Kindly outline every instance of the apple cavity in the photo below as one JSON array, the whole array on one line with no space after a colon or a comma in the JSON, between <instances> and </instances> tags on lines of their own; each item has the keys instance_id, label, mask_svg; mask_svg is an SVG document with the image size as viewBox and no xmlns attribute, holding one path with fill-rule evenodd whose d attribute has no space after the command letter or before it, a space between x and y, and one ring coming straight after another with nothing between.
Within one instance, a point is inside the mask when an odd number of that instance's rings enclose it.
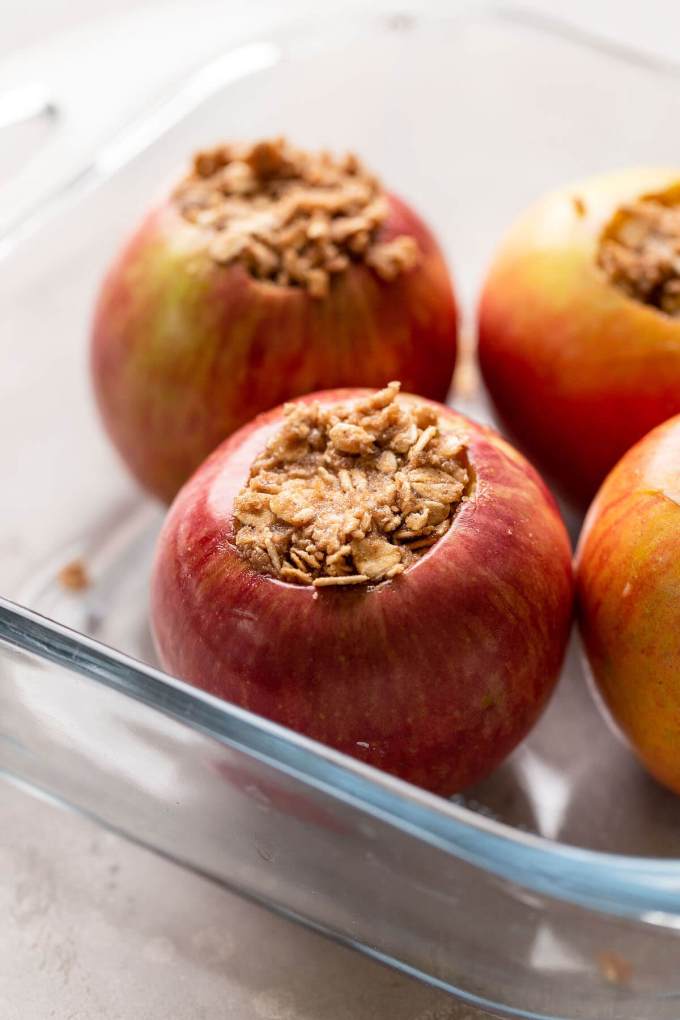
<instances>
[{"instance_id":1,"label":"apple cavity","mask_svg":"<svg viewBox=\"0 0 680 1020\"><path fill-rule=\"evenodd\" d=\"M152 624L160 657L166 670L218 696L428 789L448 795L482 778L510 752L534 724L556 682L569 630L573 600L570 544L554 501L530 464L493 431L425 398L400 394L396 382L378 391L348 390L315 393L258 417L224 442L185 485L172 506L159 539L152 581Z\"/></svg>"},{"instance_id":2,"label":"apple cavity","mask_svg":"<svg viewBox=\"0 0 680 1020\"><path fill-rule=\"evenodd\" d=\"M456 358L457 309L443 255L429 230L406 204L386 191L353 155L343 159L297 150L280 139L251 145L225 145L196 155L193 168L171 195L149 213L111 267L99 294L92 331L91 356L94 387L103 422L129 469L147 490L168 501L218 443L261 411L309 390L339 386L383 386L393 377L401 378L410 390L438 399L446 397Z\"/></svg>"}]
</instances>

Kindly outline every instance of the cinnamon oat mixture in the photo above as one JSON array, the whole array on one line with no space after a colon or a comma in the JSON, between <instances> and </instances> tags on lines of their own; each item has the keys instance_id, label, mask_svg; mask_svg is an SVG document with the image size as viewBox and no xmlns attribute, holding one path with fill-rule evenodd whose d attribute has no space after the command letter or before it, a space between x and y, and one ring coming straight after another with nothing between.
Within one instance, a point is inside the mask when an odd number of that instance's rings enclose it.
<instances>
[{"instance_id":1,"label":"cinnamon oat mixture","mask_svg":"<svg viewBox=\"0 0 680 1020\"><path fill-rule=\"evenodd\" d=\"M672 316L680 316L680 205L662 200L663 196L644 198L621 208L603 234L598 255L598 263L607 275L611 283L636 300L655 307Z\"/></svg>"},{"instance_id":2,"label":"cinnamon oat mixture","mask_svg":"<svg viewBox=\"0 0 680 1020\"><path fill-rule=\"evenodd\" d=\"M208 231L210 253L217 264L242 263L254 277L284 286L304 287L313 297L322 298L327 294L332 276L346 270L351 261L363 261L387 282L415 266L420 254L415 238L404 235L382 243L376 238L390 208L379 181L365 169L354 154L336 160L326 152L312 153L294 148L281 138L248 145L224 145L195 154L193 170L179 185L174 197L184 218Z\"/></svg>"},{"instance_id":3,"label":"cinnamon oat mixture","mask_svg":"<svg viewBox=\"0 0 680 1020\"><path fill-rule=\"evenodd\" d=\"M57 576L58 581L64 589L75 592L79 592L84 590L90 586L90 579L85 565L81 560L77 559L70 562L62 567Z\"/></svg>"},{"instance_id":4,"label":"cinnamon oat mixture","mask_svg":"<svg viewBox=\"0 0 680 1020\"><path fill-rule=\"evenodd\" d=\"M253 463L247 483L234 501L235 544L256 571L299 585L332 586L376 582L395 577L446 533L461 501L469 494L471 479L464 443L459 437L440 430L436 411L428 406L414 407L398 398L400 383L392 382L384 389L351 405L288 404L283 426Z\"/></svg>"}]
</instances>

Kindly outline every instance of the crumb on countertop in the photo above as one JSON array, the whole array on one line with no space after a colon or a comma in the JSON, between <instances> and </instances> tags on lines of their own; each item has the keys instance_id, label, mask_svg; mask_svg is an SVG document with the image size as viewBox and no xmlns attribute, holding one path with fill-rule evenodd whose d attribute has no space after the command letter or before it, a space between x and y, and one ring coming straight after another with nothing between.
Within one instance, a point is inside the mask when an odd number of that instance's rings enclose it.
<instances>
[{"instance_id":1,"label":"crumb on countertop","mask_svg":"<svg viewBox=\"0 0 680 1020\"><path fill-rule=\"evenodd\" d=\"M90 586L91 582L87 569L84 563L81 559L75 559L62 567L57 576L59 584L65 589L72 592L79 592L85 590Z\"/></svg>"}]
</instances>

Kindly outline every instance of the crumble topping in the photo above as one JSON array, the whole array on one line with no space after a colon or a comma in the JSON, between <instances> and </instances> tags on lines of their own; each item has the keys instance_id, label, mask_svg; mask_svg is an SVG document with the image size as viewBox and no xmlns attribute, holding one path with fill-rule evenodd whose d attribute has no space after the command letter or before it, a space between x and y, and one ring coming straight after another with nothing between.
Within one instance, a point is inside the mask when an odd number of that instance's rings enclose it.
<instances>
[{"instance_id":1,"label":"crumble topping","mask_svg":"<svg viewBox=\"0 0 680 1020\"><path fill-rule=\"evenodd\" d=\"M624 985L629 984L633 975L633 967L630 961L616 953L609 951L601 951L596 958L598 967L603 978L609 983L615 985Z\"/></svg>"},{"instance_id":2,"label":"crumble topping","mask_svg":"<svg viewBox=\"0 0 680 1020\"><path fill-rule=\"evenodd\" d=\"M328 292L332 275L344 272L352 261L362 261L388 282L415 266L420 255L416 239L405 234L382 243L376 237L390 210L379 180L368 172L353 153L336 160L328 152L313 153L294 148L281 137L252 144L229 144L196 153L192 172L178 185L174 197L184 218L207 230L210 256L219 264L241 263L254 277L281 285L304 287L313 298L324 298Z\"/></svg>"},{"instance_id":3,"label":"crumble topping","mask_svg":"<svg viewBox=\"0 0 680 1020\"><path fill-rule=\"evenodd\" d=\"M680 316L680 209L678 189L674 189L666 195L645 197L618 210L602 236L598 256L598 264L604 271L612 284L634 299L654 307L671 316Z\"/></svg>"},{"instance_id":4,"label":"crumble topping","mask_svg":"<svg viewBox=\"0 0 680 1020\"><path fill-rule=\"evenodd\" d=\"M323 587L373 583L396 577L446 533L462 500L468 495L471 483L466 448L460 437L440 429L437 412L430 406L413 406L398 398L400 384L394 381L385 388L352 404L295 403L286 405L284 424L251 466L249 478L234 501L235 545L256 571L295 584Z\"/></svg>"},{"instance_id":5,"label":"crumble topping","mask_svg":"<svg viewBox=\"0 0 680 1020\"><path fill-rule=\"evenodd\" d=\"M57 576L58 581L63 588L69 591L76 592L80 592L88 588L90 584L90 579L85 565L82 560L77 559L68 563L62 567Z\"/></svg>"},{"instance_id":6,"label":"crumble topping","mask_svg":"<svg viewBox=\"0 0 680 1020\"><path fill-rule=\"evenodd\" d=\"M583 218L587 213L587 206L584 200L581 196L575 195L572 198L572 204L575 212L578 217Z\"/></svg>"}]
</instances>

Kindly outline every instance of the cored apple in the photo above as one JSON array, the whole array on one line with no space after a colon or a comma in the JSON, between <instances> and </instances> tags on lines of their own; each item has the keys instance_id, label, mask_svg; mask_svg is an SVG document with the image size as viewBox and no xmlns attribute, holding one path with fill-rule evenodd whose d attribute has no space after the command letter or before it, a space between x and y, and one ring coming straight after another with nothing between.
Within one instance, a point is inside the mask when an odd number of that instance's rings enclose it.
<instances>
[{"instance_id":1,"label":"cored apple","mask_svg":"<svg viewBox=\"0 0 680 1020\"><path fill-rule=\"evenodd\" d=\"M513 749L535 723L556 681L570 626L572 602L571 547L555 503L532 466L497 434L439 404L413 395L399 395L398 383L379 391L343 390L313 394L262 415L227 439L185 485L171 508L159 539L152 581L152 623L159 655L166 670L220 697L428 789L449 795L483 777Z\"/></svg>"},{"instance_id":2,"label":"cored apple","mask_svg":"<svg viewBox=\"0 0 680 1020\"><path fill-rule=\"evenodd\" d=\"M580 627L596 684L612 717L647 770L661 782L680 794L680 415L652 431L625 455L604 483L588 513L579 545L577 564Z\"/></svg>"},{"instance_id":3,"label":"cored apple","mask_svg":"<svg viewBox=\"0 0 680 1020\"><path fill-rule=\"evenodd\" d=\"M224 146L196 155L193 170L169 197L150 212L108 272L98 299L92 334L92 370L97 401L107 430L131 471L148 490L167 501L220 441L258 413L296 395L322 388L352 385L382 386L396 376L411 390L440 400L446 396L455 363L457 314L451 282L440 249L427 227L403 201L387 192L353 155L342 159L300 151L278 140L249 146Z\"/></svg>"},{"instance_id":4,"label":"cored apple","mask_svg":"<svg viewBox=\"0 0 680 1020\"><path fill-rule=\"evenodd\" d=\"M655 426L680 411L680 170L639 169L595 178L548 196L522 216L509 233L494 262L484 288L479 311L479 358L484 380L507 431L567 497L577 504L587 505L603 478L629 447Z\"/></svg>"}]
</instances>

